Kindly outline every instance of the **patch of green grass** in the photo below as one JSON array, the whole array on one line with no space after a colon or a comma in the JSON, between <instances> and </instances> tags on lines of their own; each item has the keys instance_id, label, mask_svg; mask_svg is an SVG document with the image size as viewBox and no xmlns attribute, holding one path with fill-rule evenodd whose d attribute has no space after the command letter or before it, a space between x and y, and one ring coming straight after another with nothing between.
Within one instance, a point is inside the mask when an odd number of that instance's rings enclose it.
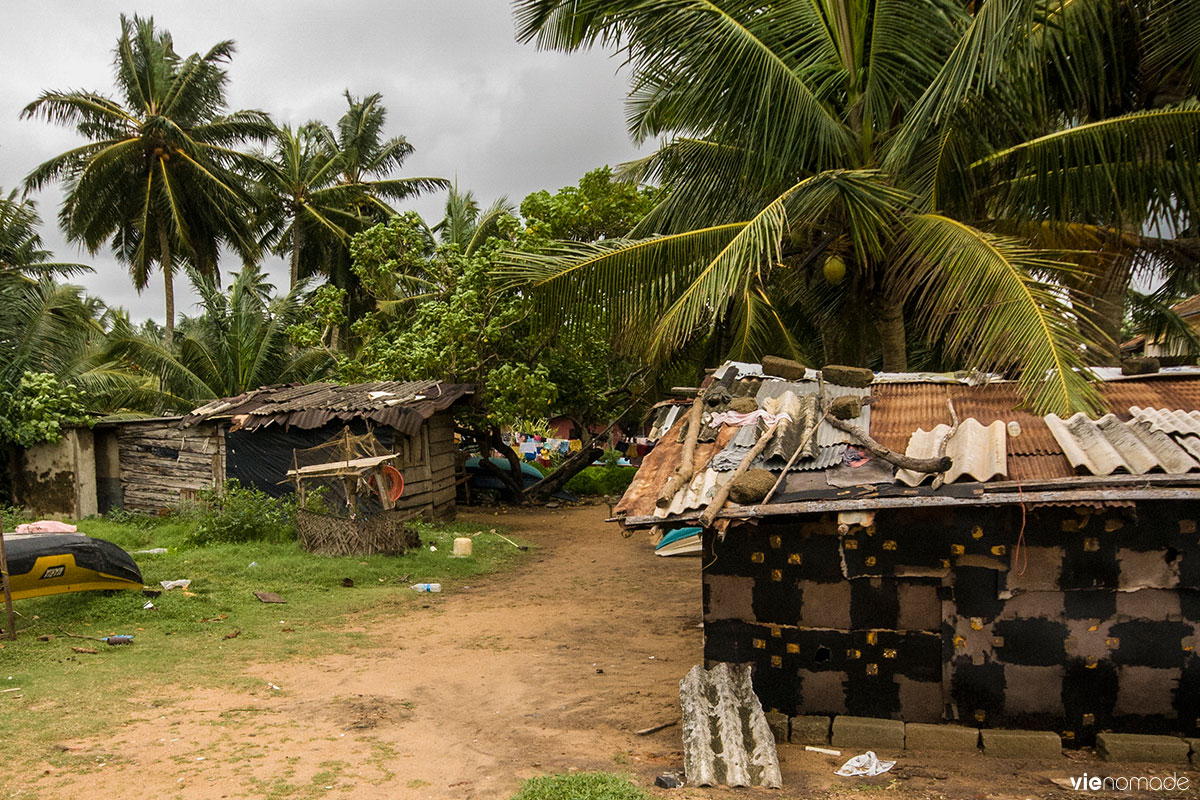
<instances>
[{"instance_id":1,"label":"patch of green grass","mask_svg":"<svg viewBox=\"0 0 1200 800\"><path fill-rule=\"evenodd\" d=\"M569 480L564 487L567 491L583 496L620 495L624 493L638 470L635 466L589 466Z\"/></svg>"},{"instance_id":2,"label":"patch of green grass","mask_svg":"<svg viewBox=\"0 0 1200 800\"><path fill-rule=\"evenodd\" d=\"M543 776L526 780L510 800L649 800L649 796L624 776L603 772L585 772Z\"/></svg>"},{"instance_id":3,"label":"patch of green grass","mask_svg":"<svg viewBox=\"0 0 1200 800\"><path fill-rule=\"evenodd\" d=\"M423 546L402 556L326 557L306 553L295 542L191 545L188 520L125 519L91 518L79 523L80 532L113 542L130 551L166 546L166 555L134 554L148 587L172 579L191 579L190 597L177 589L150 599L135 591L75 593L17 601L19 639L0 644L0 689L20 687L21 691L0 696L0 737L20 759L41 760L56 752L55 742L100 731L132 716L158 714L193 687L217 686L250 692L286 694L244 674L245 665L375 647L376 643L356 630L377 615L436 611L442 595L413 592L410 583L440 582L447 594L482 574L504 569L526 555L474 523L417 524ZM83 636L134 635L133 645L117 646L66 637L63 631ZM451 559L453 538L483 532L473 539L473 558ZM258 590L279 593L287 604L263 604L251 592ZM76 654L71 647L95 648L98 654ZM52 641L37 641L43 633L55 636ZM344 578L352 579L354 587L343 587ZM156 610L142 608L148 599Z\"/></svg>"}]
</instances>

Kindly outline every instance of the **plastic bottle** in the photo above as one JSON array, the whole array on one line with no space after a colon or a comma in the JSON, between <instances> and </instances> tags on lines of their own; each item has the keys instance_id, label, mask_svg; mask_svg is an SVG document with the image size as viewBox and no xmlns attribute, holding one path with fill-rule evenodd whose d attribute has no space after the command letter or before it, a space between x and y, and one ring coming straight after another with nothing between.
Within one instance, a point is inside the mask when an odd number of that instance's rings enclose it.
<instances>
[{"instance_id":1,"label":"plastic bottle","mask_svg":"<svg viewBox=\"0 0 1200 800\"><path fill-rule=\"evenodd\" d=\"M434 593L441 592L441 587L440 583L419 583L411 585L411 588L417 592L430 593Z\"/></svg>"}]
</instances>

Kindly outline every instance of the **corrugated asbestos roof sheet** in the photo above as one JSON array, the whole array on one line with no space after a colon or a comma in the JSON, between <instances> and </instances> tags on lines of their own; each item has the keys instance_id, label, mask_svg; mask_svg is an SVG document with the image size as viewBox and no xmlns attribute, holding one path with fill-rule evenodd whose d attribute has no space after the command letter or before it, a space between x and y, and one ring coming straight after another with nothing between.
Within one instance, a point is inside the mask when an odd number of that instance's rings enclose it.
<instances>
[{"instance_id":1,"label":"corrugated asbestos roof sheet","mask_svg":"<svg viewBox=\"0 0 1200 800\"><path fill-rule=\"evenodd\" d=\"M234 419L234 427L251 430L273 424L304 429L317 428L335 420L347 421L361 419L390 427L409 435L416 433L424 420L472 395L475 388L469 384L447 384L434 381L397 382L385 381L347 385L327 383L298 384L263 387L235 397L216 400L196 409L183 419L182 428L212 419Z\"/></svg>"},{"instance_id":2,"label":"corrugated asbestos roof sheet","mask_svg":"<svg viewBox=\"0 0 1200 800\"><path fill-rule=\"evenodd\" d=\"M973 418L968 418L951 434L952 428L948 425L939 425L930 431L919 429L912 434L905 455L921 458L936 457L945 440L944 453L952 459L952 466L945 474L945 483L952 483L965 476L980 482L1007 476L1006 456L1007 428L1004 422L997 420L986 426ZM917 486L934 475L900 469L896 474L896 480L909 486Z\"/></svg>"},{"instance_id":3,"label":"corrugated asbestos roof sheet","mask_svg":"<svg viewBox=\"0 0 1200 800\"><path fill-rule=\"evenodd\" d=\"M1053 414L1047 416L1046 421L1070 463L1079 471L1099 475L1109 475L1114 473L1145 474L1151 472L1164 472L1170 474L1181 474L1200 469L1200 464L1166 432L1153 429L1151 422L1134 419L1124 423L1113 414L1106 415L1098 420L1093 420L1080 413L1064 420Z\"/></svg>"},{"instance_id":4,"label":"corrugated asbestos roof sheet","mask_svg":"<svg viewBox=\"0 0 1200 800\"><path fill-rule=\"evenodd\" d=\"M688 784L694 786L717 786L782 788L782 780L774 739L760 702L753 689L750 664L719 663L708 671L699 665L692 668L680 683L685 776Z\"/></svg>"}]
</instances>

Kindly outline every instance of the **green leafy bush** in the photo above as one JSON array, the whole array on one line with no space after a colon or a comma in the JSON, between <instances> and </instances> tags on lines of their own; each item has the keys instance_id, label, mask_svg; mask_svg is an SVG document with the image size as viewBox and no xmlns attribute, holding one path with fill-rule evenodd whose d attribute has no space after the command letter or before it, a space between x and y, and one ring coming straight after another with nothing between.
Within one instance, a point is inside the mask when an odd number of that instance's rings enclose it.
<instances>
[{"instance_id":1,"label":"green leafy bush","mask_svg":"<svg viewBox=\"0 0 1200 800\"><path fill-rule=\"evenodd\" d=\"M257 489L242 487L237 480L226 481L222 490L201 491L197 505L181 512L194 521L194 528L189 536L190 543L198 545L217 543L243 543L255 541L284 542L296 538L295 523L296 502L294 496L288 495L282 498L274 498Z\"/></svg>"},{"instance_id":2,"label":"green leafy bush","mask_svg":"<svg viewBox=\"0 0 1200 800\"><path fill-rule=\"evenodd\" d=\"M586 468L567 482L564 488L568 491L581 496L592 495L620 495L624 493L638 470L634 467L610 466L591 466Z\"/></svg>"},{"instance_id":3,"label":"green leafy bush","mask_svg":"<svg viewBox=\"0 0 1200 800\"><path fill-rule=\"evenodd\" d=\"M527 780L510 800L649 800L649 796L625 777L605 772L587 772L571 774L543 776Z\"/></svg>"}]
</instances>

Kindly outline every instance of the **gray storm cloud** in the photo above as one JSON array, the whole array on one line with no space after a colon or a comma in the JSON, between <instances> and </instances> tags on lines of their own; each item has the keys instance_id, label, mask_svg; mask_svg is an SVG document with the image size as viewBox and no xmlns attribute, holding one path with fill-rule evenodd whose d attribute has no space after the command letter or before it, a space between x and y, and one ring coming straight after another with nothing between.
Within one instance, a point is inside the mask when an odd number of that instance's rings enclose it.
<instances>
[{"instance_id":1,"label":"gray storm cloud","mask_svg":"<svg viewBox=\"0 0 1200 800\"><path fill-rule=\"evenodd\" d=\"M380 91L389 111L388 135L405 135L416 148L402 174L449 177L487 202L502 194L517 202L529 192L572 184L589 169L638 156L624 129L622 103L627 84L618 60L601 51L566 55L516 43L510 6L503 0L312 2L306 0L187 3L168 0L124 4L102 0L41 0L7 7L0 62L0 187L16 188L32 167L80 142L73 132L36 120L19 120L20 110L43 90L84 89L112 93L111 61L120 13L154 15L157 24L171 32L180 53L202 50L223 39L235 39L239 50L231 64L228 96L233 108L262 108L281 122L335 121L344 109L343 89L360 95ZM124 270L106 251L92 256L67 243L55 224L61 195L57 188L37 194L45 239L58 258L91 264L97 271L79 281L110 304L127 307L135 319L162 318L161 285L155 280L139 297ZM415 199L409 206L431 220L440 219L444 194ZM286 267L277 260L267 264L276 284L286 283ZM178 304L185 314L195 299L191 294ZM226 259L223 272L240 266Z\"/></svg>"}]
</instances>

